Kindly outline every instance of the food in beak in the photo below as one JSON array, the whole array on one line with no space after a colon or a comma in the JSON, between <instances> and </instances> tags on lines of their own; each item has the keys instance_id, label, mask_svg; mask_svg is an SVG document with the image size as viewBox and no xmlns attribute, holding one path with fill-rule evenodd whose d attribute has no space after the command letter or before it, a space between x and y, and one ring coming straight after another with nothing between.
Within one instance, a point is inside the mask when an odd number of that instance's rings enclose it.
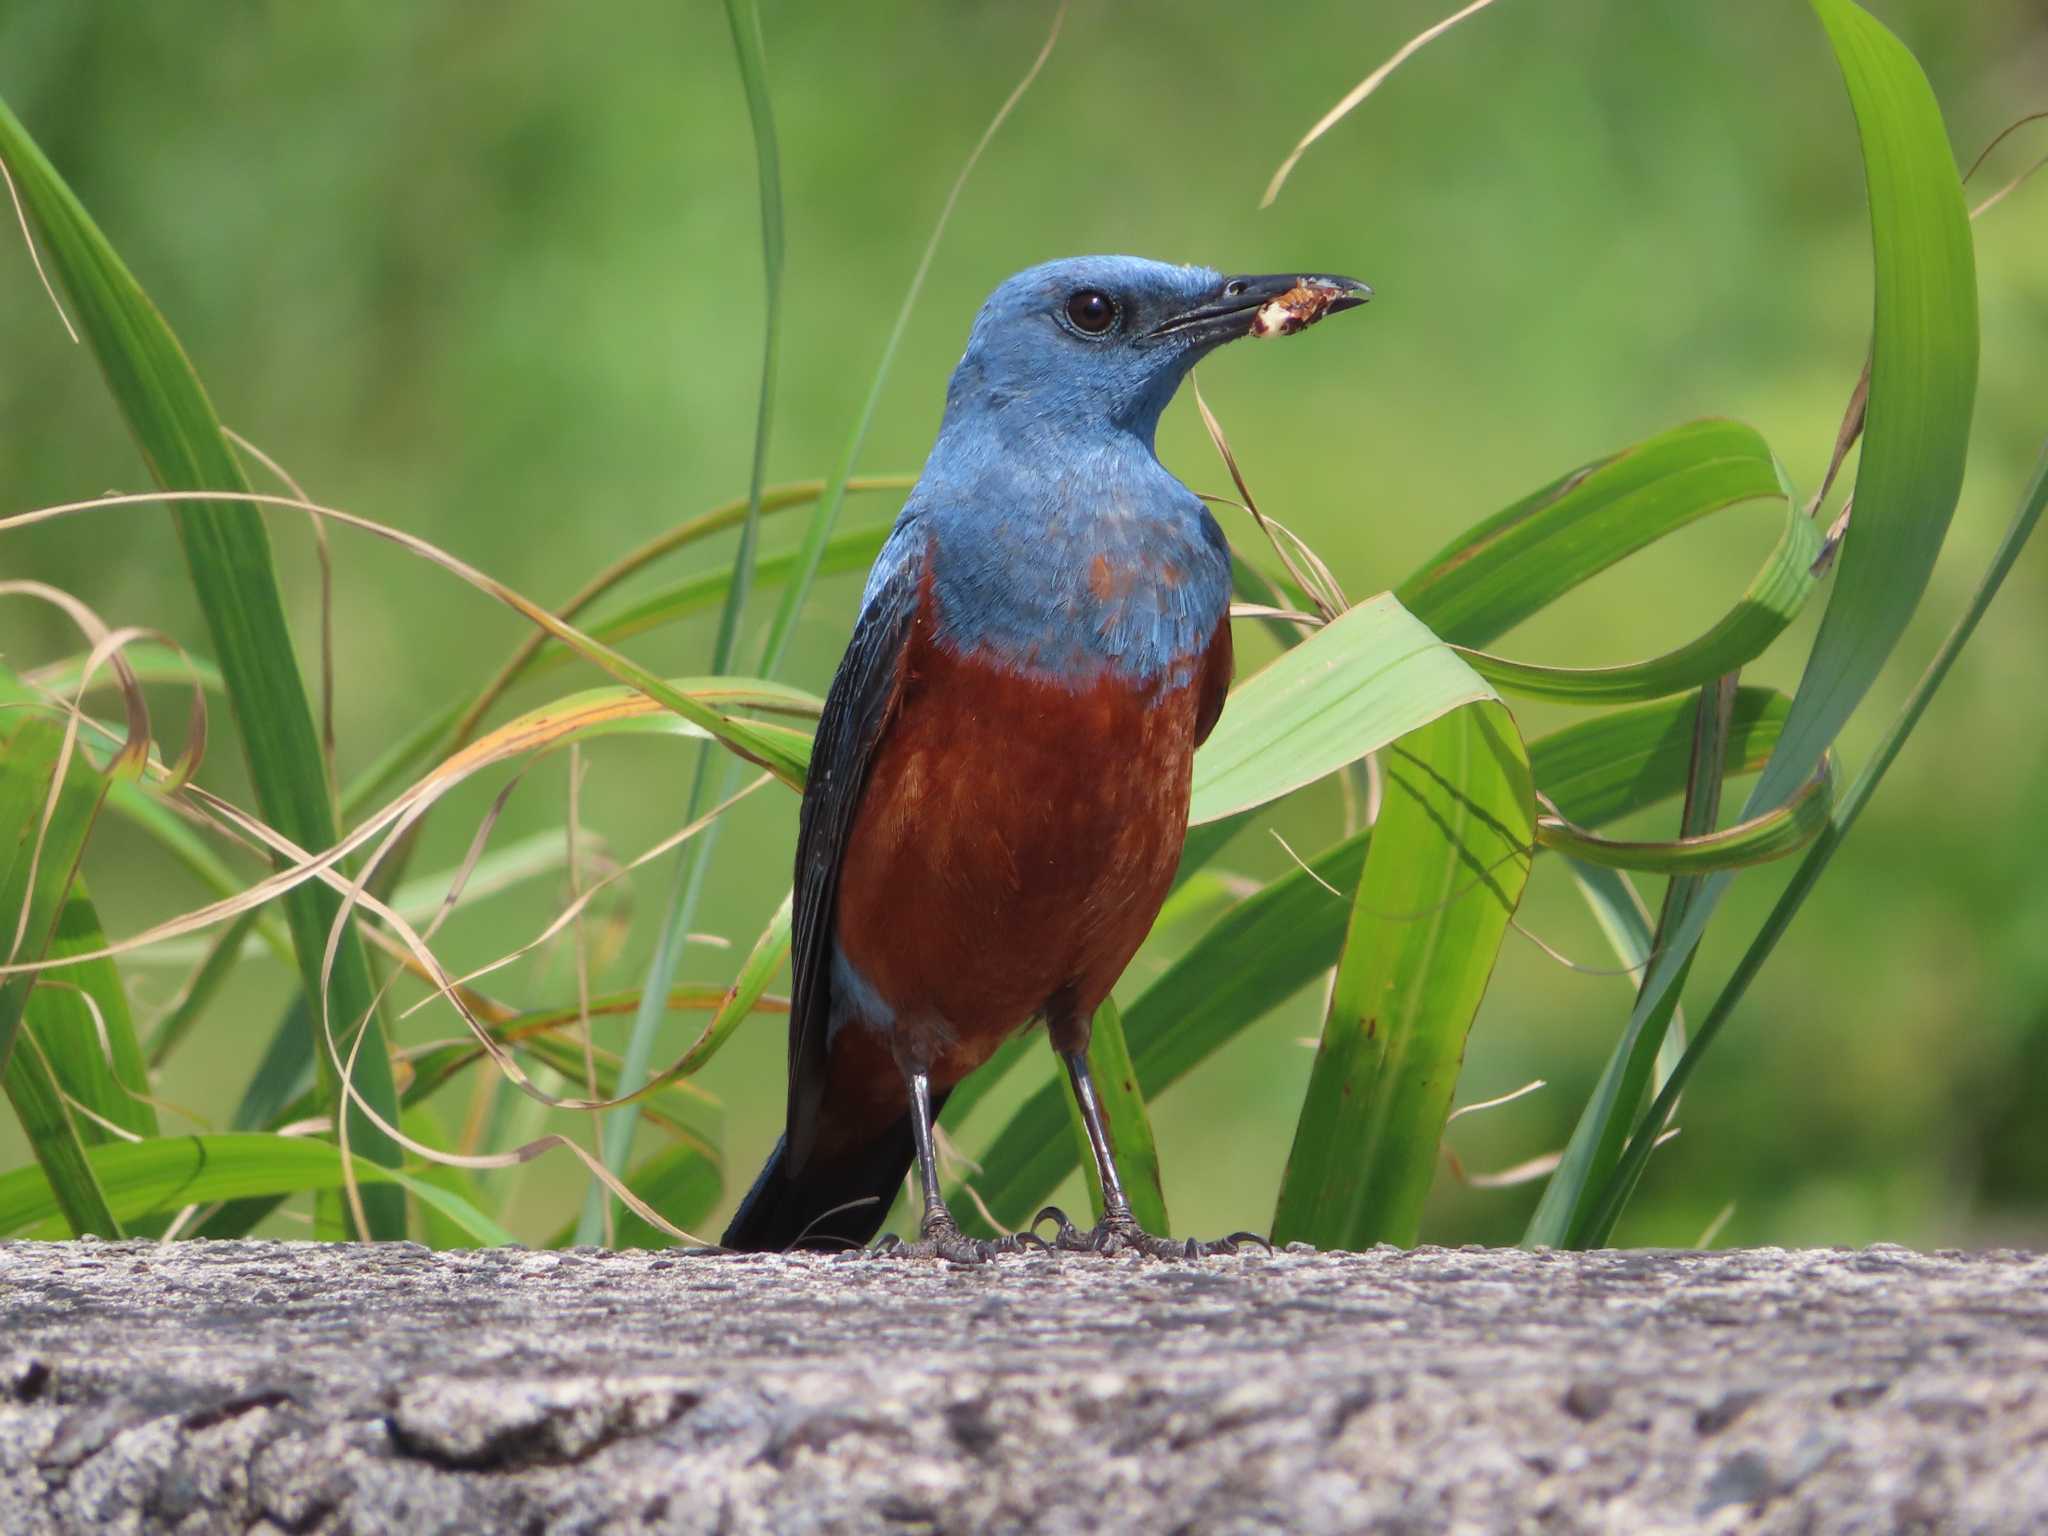
<instances>
[{"instance_id":1,"label":"food in beak","mask_svg":"<svg viewBox=\"0 0 2048 1536\"><path fill-rule=\"evenodd\" d=\"M1253 317L1249 331L1252 339L1264 339L1294 334L1321 320L1345 291L1334 286L1302 282L1259 307Z\"/></svg>"}]
</instances>

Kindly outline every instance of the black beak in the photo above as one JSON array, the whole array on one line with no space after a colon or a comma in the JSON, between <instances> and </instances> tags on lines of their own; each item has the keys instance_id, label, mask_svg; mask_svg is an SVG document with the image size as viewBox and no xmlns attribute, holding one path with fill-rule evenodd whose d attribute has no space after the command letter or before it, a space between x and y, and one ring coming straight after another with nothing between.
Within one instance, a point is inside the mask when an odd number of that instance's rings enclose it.
<instances>
[{"instance_id":1,"label":"black beak","mask_svg":"<svg viewBox=\"0 0 2048 1536\"><path fill-rule=\"evenodd\" d=\"M1165 320L1146 334L1152 338L1191 337L1214 344L1253 334L1283 334L1304 328L1327 315L1360 306L1372 297L1371 287L1353 278L1323 274L1270 274L1231 276L1205 302Z\"/></svg>"}]
</instances>

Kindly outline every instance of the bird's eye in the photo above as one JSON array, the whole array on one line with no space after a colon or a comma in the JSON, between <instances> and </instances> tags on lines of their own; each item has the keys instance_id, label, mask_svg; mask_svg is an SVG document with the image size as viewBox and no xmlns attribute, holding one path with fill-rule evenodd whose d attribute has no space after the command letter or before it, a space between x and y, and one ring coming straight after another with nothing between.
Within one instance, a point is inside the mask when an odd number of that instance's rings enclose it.
<instances>
[{"instance_id":1,"label":"bird's eye","mask_svg":"<svg viewBox=\"0 0 2048 1536\"><path fill-rule=\"evenodd\" d=\"M1080 331L1089 335L1099 335L1108 331L1116 319L1117 311L1115 303L1105 294L1097 290L1083 290L1071 295L1066 307L1067 318Z\"/></svg>"}]
</instances>

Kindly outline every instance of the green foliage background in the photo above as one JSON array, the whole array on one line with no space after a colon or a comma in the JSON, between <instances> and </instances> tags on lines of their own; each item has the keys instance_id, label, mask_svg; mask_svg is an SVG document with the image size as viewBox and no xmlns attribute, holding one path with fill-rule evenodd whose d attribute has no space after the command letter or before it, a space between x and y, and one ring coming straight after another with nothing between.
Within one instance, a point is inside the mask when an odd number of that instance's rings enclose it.
<instances>
[{"instance_id":1,"label":"green foliage background","mask_svg":"<svg viewBox=\"0 0 2048 1536\"><path fill-rule=\"evenodd\" d=\"M1298 3L1262 24L1243 6L1086 4L968 187L883 400L863 468L916 468L974 306L1011 269L1061 253L1116 249L1237 269L1356 271L1380 292L1371 309L1283 347L1235 347L1202 372L1262 506L1306 536L1358 596L1395 582L1455 532L1576 463L1698 414L1735 414L1760 426L1804 489L1816 485L1869 334L1869 254L1854 130L1824 38L1803 6L1590 0L1506 3L1435 45L1307 157L1273 210L1254 209L1271 167L1320 111L1441 6ZM746 488L762 317L752 149L723 16L714 5L116 8L33 0L0 11L0 87L176 327L225 420L287 465L315 497L418 532L544 601L647 535ZM1693 1087L1620 1232L1625 1241L1689 1243L1732 1200L1722 1242L2048 1242L2048 889L2034 820L2048 784L2048 722L2036 682L2048 643L2048 569L2028 554L1896 770ZM1043 5L765 6L789 222L783 362L770 479L824 474L840 451L915 258L963 156L1044 36ZM2048 191L2025 189L1977 225L1984 364L1965 500L1924 610L1842 747L1852 770L1980 572L2039 446L2048 314ZM338 726L343 780L430 709L474 689L521 636L516 621L423 565L337 532ZM1264 1227L1321 1015L1313 988L1152 1106L1178 1230ZM1463 1100L1546 1078L1546 1091L1455 1127L1451 1144L1477 1170L1560 1146L1628 1007L1622 979L1574 973L1512 935L1472 1037ZM0 479L9 511L145 481L91 360L69 345L15 240L0 239ZM1643 656L1699 632L1746 583L1777 529L1761 505L1704 523L1602 578L1517 634L1516 655L1580 665ZM2043 102L2048 26L2027 0L1871 0L1926 67L1966 164L1992 132ZM69 587L112 618L203 638L167 516L139 510L11 534L0 567ZM224 1115L280 1011L291 978L267 962L248 965L159 1085L165 1100ZM701 923L744 950L785 888L793 803L777 788L733 813ZM597 748L586 814L622 853L673 830L689 760L668 742ZM757 1016L697 1081L727 1101L730 1200L773 1138L782 1098L780 1020ZM95 899L116 935L201 897L159 853L108 821L86 859ZM496 955L544 923L560 893L538 886L457 915L439 948L456 964ZM1513 1241L1536 1191L1474 1192L1441 1178L1424 1229L1438 1240ZM1613 963L1559 868L1532 879L1520 922L1579 962ZM857 578L822 582L785 675L821 690L852 615ZM1693 972L1706 996L1785 877L1770 868L1741 877ZM506 1225L539 1241L573 1212L580 1172L564 1159L525 1170ZM272 521L303 656L316 655L316 565L294 520ZM25 666L76 648L52 617L0 606L0 656ZM1162 430L1162 456L1198 489L1228 486L1185 401ZM512 799L500 840L560 824L561 773L542 771ZM1328 844L1339 813L1330 789L1288 803L1276 823L1297 848ZM633 939L598 984L637 986L664 883L643 880ZM713 619L636 646L668 673L701 671ZM1819 605L1745 679L1790 687ZM458 860L475 822L458 810L435 819L418 869ZM1287 867L1272 839L1245 836L1223 862L1259 877ZM177 970L127 964L145 1018L169 999ZM520 976L525 1001L574 995L561 957ZM1968 189L1981 197L2044 147L2027 137ZM992 1097L991 1120L1051 1070L1049 1053ZM723 980L738 956L697 950L685 979ZM239 793L237 754L217 746L208 781ZM1518 702L1526 735L1569 717ZM888 516L894 502L860 498L846 526ZM0 1167L24 1156L12 1123L0 1129ZM450 1033L416 1018L401 1038Z\"/></svg>"}]
</instances>

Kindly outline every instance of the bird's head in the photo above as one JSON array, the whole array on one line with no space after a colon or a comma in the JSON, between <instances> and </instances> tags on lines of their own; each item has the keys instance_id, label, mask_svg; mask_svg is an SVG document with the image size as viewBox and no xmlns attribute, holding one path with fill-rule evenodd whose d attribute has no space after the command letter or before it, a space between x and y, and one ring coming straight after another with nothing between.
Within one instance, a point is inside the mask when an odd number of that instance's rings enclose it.
<instances>
[{"instance_id":1,"label":"bird's head","mask_svg":"<svg viewBox=\"0 0 2048 1536\"><path fill-rule=\"evenodd\" d=\"M1202 356L1224 343L1251 334L1287 334L1330 313L1364 303L1372 291L1352 278L1311 274L1226 276L1210 269L1122 256L1089 256L1052 261L1018 273L1001 284L982 307L949 390L948 414L994 412L1061 430L1082 430L1100 424L1136 433L1149 442L1159 417L1187 373Z\"/></svg>"}]
</instances>

